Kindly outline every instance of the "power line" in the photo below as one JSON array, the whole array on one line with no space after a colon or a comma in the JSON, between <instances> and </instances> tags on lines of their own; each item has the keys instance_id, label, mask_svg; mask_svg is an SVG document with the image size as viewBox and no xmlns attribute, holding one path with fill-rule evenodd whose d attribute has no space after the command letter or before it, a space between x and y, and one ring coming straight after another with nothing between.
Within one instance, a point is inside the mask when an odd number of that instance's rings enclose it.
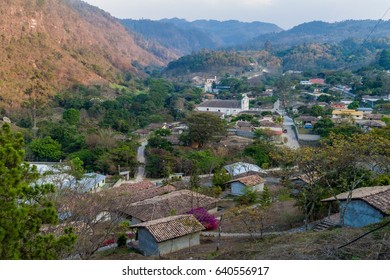
<instances>
[{"instance_id":1,"label":"power line","mask_svg":"<svg viewBox=\"0 0 390 280\"><path fill-rule=\"evenodd\" d=\"M382 22L385 17L390 10L390 6L383 15L377 22L376 24L367 37L364 41L363 44L369 39L375 30Z\"/></svg>"},{"instance_id":2,"label":"power line","mask_svg":"<svg viewBox=\"0 0 390 280\"><path fill-rule=\"evenodd\" d=\"M376 23L375 25L371 30L366 38L367 39L364 39L360 47L355 53L356 54L358 54L363 51L365 43L367 43L370 38L374 32L383 21L383 20L387 14L390 10L390 6L383 15ZM339 68L338 70L344 70L348 68L350 68L354 66L360 65L360 63L353 63L355 64L350 64L350 65Z\"/></svg>"}]
</instances>

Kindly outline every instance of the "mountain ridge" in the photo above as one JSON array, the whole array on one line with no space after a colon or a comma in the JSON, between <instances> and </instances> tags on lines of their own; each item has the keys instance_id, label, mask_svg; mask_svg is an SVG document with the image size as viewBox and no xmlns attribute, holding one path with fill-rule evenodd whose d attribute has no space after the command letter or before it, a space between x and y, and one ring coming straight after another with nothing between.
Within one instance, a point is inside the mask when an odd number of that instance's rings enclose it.
<instances>
[{"instance_id":1,"label":"mountain ridge","mask_svg":"<svg viewBox=\"0 0 390 280\"><path fill-rule=\"evenodd\" d=\"M237 49L259 49L263 48L264 44L268 42L279 48L295 46L304 43L339 43L347 39L360 39L375 38L390 37L390 21L364 20L346 20L332 23L321 21L314 21L302 23L288 30L273 34L266 34L259 36L240 45L236 46Z\"/></svg>"},{"instance_id":2,"label":"mountain ridge","mask_svg":"<svg viewBox=\"0 0 390 280\"><path fill-rule=\"evenodd\" d=\"M168 48L173 48L178 54L183 55L198 51L202 49L217 49L237 45L239 42L246 41L258 35L271 32L279 32L283 29L274 24L257 21L253 22L241 22L237 20L220 21L214 20L201 20L189 21L177 18L172 19L150 20L144 20L122 19L121 22L128 29L143 35L148 39L152 39Z\"/></svg>"}]
</instances>

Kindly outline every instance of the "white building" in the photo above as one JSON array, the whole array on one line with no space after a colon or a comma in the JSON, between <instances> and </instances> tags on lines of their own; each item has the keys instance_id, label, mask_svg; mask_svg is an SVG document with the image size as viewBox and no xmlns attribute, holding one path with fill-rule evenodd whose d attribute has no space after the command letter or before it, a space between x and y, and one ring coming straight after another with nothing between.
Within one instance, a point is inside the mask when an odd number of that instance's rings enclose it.
<instances>
[{"instance_id":1,"label":"white building","mask_svg":"<svg viewBox=\"0 0 390 280\"><path fill-rule=\"evenodd\" d=\"M262 169L258 166L257 165L243 162L237 162L235 163L230 165L224 166L224 168L230 175L235 176L245 174L247 174L251 172L264 173L264 170Z\"/></svg>"},{"instance_id":2,"label":"white building","mask_svg":"<svg viewBox=\"0 0 390 280\"><path fill-rule=\"evenodd\" d=\"M217 82L217 78L215 75L214 79L207 79L204 86L204 91L207 93L211 93L213 92L213 88L212 90L213 83L216 83Z\"/></svg>"},{"instance_id":3,"label":"white building","mask_svg":"<svg viewBox=\"0 0 390 280\"><path fill-rule=\"evenodd\" d=\"M221 113L228 116L231 115L236 115L243 111L245 111L249 110L249 99L245 93L242 100L222 100L218 99L210 100L205 101L198 105L196 109L199 111L204 112L212 112Z\"/></svg>"}]
</instances>

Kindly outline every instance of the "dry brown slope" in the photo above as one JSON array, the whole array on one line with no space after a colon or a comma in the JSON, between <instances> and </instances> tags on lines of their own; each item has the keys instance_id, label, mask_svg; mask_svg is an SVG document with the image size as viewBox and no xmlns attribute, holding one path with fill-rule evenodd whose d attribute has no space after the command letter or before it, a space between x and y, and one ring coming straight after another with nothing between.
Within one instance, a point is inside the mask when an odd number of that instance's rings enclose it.
<instances>
[{"instance_id":1,"label":"dry brown slope","mask_svg":"<svg viewBox=\"0 0 390 280\"><path fill-rule=\"evenodd\" d=\"M163 65L172 57L167 50L162 59L145 49L145 45L129 33L110 15L99 9L77 0L2 0L0 4L0 101L7 106L17 106L23 98L23 92L28 86L29 80L37 72L45 78L44 84L50 85L50 92L78 83L88 84L115 80L119 72L126 71L141 74L139 70L134 67L135 63L141 67L149 65Z\"/></svg>"}]
</instances>

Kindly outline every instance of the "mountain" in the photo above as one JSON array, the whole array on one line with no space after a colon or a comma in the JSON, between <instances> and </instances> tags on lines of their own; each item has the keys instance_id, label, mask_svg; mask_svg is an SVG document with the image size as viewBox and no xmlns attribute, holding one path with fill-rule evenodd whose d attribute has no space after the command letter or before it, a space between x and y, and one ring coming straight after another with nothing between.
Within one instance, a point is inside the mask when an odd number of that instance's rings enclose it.
<instances>
[{"instance_id":1,"label":"mountain","mask_svg":"<svg viewBox=\"0 0 390 280\"><path fill-rule=\"evenodd\" d=\"M327 43L334 44L339 43L347 39L366 39L370 34L370 38L374 39L386 37L390 37L390 21L381 21L378 26L378 21L370 20L349 20L341 22L331 23L316 21L301 24L289 30L283 31L278 33L261 35L241 45L237 49L253 50L254 49L262 49L265 43L270 43L277 48L285 48L306 43Z\"/></svg>"},{"instance_id":2,"label":"mountain","mask_svg":"<svg viewBox=\"0 0 390 280\"><path fill-rule=\"evenodd\" d=\"M77 0L2 0L0 4L0 96L2 104L9 107L18 106L25 97L24 93L30 86L31 79L39 78L39 84L44 85L49 95L76 83L88 84L115 81L124 72L141 75L144 67L151 65L162 66L172 59L178 57L154 43L149 43L135 34L129 34L118 21L107 13L97 8ZM155 55L160 51L160 56Z\"/></svg>"},{"instance_id":3,"label":"mountain","mask_svg":"<svg viewBox=\"0 0 390 280\"><path fill-rule=\"evenodd\" d=\"M328 43L305 43L297 45L285 50L273 53L283 60L282 65L284 70L312 71L325 70L332 70L344 68L349 68L354 69L370 65L376 62L380 53L385 49L390 49L390 38L379 38L370 40L356 39L347 39L341 42L332 44Z\"/></svg>"},{"instance_id":4,"label":"mountain","mask_svg":"<svg viewBox=\"0 0 390 280\"><path fill-rule=\"evenodd\" d=\"M122 24L129 30L142 34L145 38L154 40L165 47L174 50L179 54L182 55L203 49L214 49L227 47L236 45L249 40L263 34L279 32L283 30L274 24L259 22L255 22L247 23L234 20L227 21L205 20L198 20L191 22L182 19L175 18L171 19L163 19L158 21L146 20L137 20L127 19L121 20Z\"/></svg>"}]
</instances>

